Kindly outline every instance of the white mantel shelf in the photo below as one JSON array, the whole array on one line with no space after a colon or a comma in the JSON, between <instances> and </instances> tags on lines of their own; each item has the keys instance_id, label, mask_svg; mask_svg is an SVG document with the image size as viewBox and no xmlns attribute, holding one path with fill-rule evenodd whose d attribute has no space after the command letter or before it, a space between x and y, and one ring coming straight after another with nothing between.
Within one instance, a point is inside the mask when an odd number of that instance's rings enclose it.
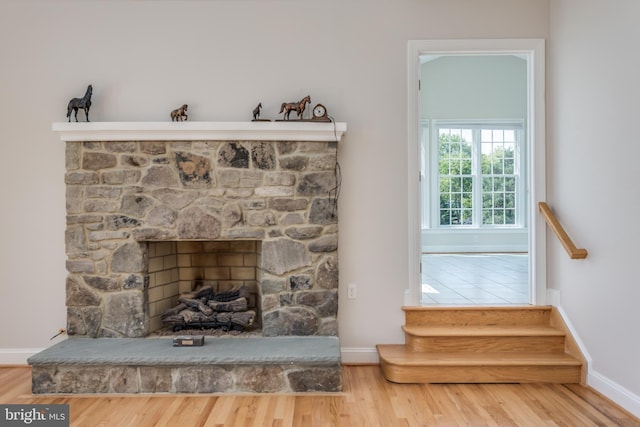
<instances>
[{"instance_id":1,"label":"white mantel shelf","mask_svg":"<svg viewBox=\"0 0 640 427\"><path fill-rule=\"evenodd\" d=\"M52 127L53 131L59 134L61 140L69 142L74 141L127 141L200 140L205 141L209 140L274 141L340 141L347 128L346 122L277 121L235 122L184 122L65 122L53 123Z\"/></svg>"}]
</instances>

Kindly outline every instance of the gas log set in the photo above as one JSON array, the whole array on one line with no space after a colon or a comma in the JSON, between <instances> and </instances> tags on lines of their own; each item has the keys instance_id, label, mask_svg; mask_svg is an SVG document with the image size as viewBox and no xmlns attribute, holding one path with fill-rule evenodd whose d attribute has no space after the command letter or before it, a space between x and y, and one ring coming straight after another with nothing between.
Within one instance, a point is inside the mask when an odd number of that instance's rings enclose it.
<instances>
[{"instance_id":1,"label":"gas log set","mask_svg":"<svg viewBox=\"0 0 640 427\"><path fill-rule=\"evenodd\" d=\"M186 329L221 329L225 331L244 331L251 328L254 323L256 315L256 311L248 309L249 292L247 288L243 286L234 287L230 290L216 293L211 286L201 286L192 292L180 294L177 305L165 311L161 317L164 323L173 327L174 332Z\"/></svg>"}]
</instances>

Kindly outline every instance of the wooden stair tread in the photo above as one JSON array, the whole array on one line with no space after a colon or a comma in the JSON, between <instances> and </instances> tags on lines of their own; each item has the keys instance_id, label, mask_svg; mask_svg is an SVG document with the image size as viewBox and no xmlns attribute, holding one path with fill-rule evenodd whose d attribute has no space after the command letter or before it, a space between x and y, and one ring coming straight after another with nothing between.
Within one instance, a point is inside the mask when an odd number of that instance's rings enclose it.
<instances>
[{"instance_id":1,"label":"wooden stair tread","mask_svg":"<svg viewBox=\"0 0 640 427\"><path fill-rule=\"evenodd\" d=\"M403 307L405 314L405 324L409 326L447 326L451 325L464 326L470 325L503 326L548 326L551 312L550 306L501 306L497 307L475 306L431 306L429 307Z\"/></svg>"},{"instance_id":2,"label":"wooden stair tread","mask_svg":"<svg viewBox=\"0 0 640 427\"><path fill-rule=\"evenodd\" d=\"M514 336L518 337L539 336L565 336L564 332L550 326L539 325L533 326L504 326L482 325L461 326L457 325L451 326L443 326L405 325L401 328L408 334L418 337L464 337L468 336L485 337L505 337Z\"/></svg>"},{"instance_id":3,"label":"wooden stair tread","mask_svg":"<svg viewBox=\"0 0 640 427\"><path fill-rule=\"evenodd\" d=\"M506 352L494 353L450 352L416 352L409 350L403 345L377 345L378 352L381 359L386 363L394 365L411 366L512 366L534 365L538 366L551 365L580 366L581 362L575 358L564 353L510 353Z\"/></svg>"},{"instance_id":4,"label":"wooden stair tread","mask_svg":"<svg viewBox=\"0 0 640 427\"><path fill-rule=\"evenodd\" d=\"M402 310L406 312L437 311L494 311L503 311L507 312L518 311L548 311L551 306L523 305L507 305L489 306L467 305L469 306L461 305L454 305L452 306L403 306Z\"/></svg>"}]
</instances>

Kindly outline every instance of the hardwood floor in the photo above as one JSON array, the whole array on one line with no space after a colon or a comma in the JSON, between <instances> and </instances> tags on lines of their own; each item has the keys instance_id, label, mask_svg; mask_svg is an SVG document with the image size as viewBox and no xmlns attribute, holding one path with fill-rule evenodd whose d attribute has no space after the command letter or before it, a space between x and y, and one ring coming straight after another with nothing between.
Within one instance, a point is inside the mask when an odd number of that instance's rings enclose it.
<instances>
[{"instance_id":1,"label":"hardwood floor","mask_svg":"<svg viewBox=\"0 0 640 427\"><path fill-rule=\"evenodd\" d=\"M91 395L37 396L31 395L31 371L29 367L0 367L0 404L70 404L71 426L129 426L133 427L154 426L212 426L368 426L565 426L569 427L608 426L640 426L640 421L589 389L576 384L396 384L385 381L378 366L345 366L343 372L344 392L331 394L203 395Z\"/></svg>"}]
</instances>

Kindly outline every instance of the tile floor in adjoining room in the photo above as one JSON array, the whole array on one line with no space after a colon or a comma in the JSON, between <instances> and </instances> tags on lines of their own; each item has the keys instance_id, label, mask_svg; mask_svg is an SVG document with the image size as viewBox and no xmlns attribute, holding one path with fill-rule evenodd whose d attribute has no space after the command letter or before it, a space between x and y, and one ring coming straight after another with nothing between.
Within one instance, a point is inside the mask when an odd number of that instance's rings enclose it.
<instances>
[{"instance_id":1,"label":"tile floor in adjoining room","mask_svg":"<svg viewBox=\"0 0 640 427\"><path fill-rule=\"evenodd\" d=\"M528 254L422 254L422 305L502 305L529 304L528 259Z\"/></svg>"}]
</instances>

